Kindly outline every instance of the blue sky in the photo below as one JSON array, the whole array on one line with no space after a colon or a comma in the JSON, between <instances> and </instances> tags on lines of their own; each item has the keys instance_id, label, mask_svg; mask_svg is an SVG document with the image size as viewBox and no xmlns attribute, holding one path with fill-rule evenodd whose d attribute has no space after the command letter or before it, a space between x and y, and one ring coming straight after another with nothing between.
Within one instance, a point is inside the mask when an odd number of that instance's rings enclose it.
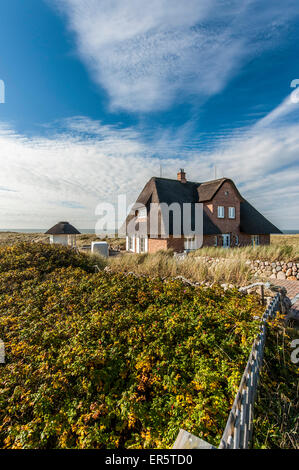
<instances>
[{"instance_id":1,"label":"blue sky","mask_svg":"<svg viewBox=\"0 0 299 470\"><path fill-rule=\"evenodd\" d=\"M234 179L244 196L281 228L299 228L298 202L299 190L299 115L296 90L290 87L291 81L299 77L299 6L296 1L256 0L184 0L51 0L11 0L2 6L0 20L0 79L5 82L6 100L0 107L0 202L1 228L46 228L60 219L70 220L80 228L92 228L96 222L95 209L97 204L125 193L131 203L149 178L159 174L161 163L164 176L175 178L178 167L184 167L190 180L201 181L212 179L216 168L218 177L226 176Z\"/></svg>"}]
</instances>

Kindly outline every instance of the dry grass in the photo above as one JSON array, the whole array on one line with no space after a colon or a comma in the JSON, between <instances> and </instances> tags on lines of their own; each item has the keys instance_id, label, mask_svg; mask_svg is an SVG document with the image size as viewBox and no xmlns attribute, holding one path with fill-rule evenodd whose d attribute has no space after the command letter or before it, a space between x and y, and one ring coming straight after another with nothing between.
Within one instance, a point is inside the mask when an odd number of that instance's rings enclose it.
<instances>
[{"instance_id":1,"label":"dry grass","mask_svg":"<svg viewBox=\"0 0 299 470\"><path fill-rule=\"evenodd\" d=\"M16 243L23 242L49 243L49 236L42 233L31 233L9 232L0 232L0 246L7 245L12 245ZM121 249L125 249L125 239L115 238L109 238L104 236L99 238L96 234L81 234L77 236L77 246L80 248L85 245L91 245L91 242L98 240L106 240L112 248L120 247Z\"/></svg>"},{"instance_id":2,"label":"dry grass","mask_svg":"<svg viewBox=\"0 0 299 470\"><path fill-rule=\"evenodd\" d=\"M219 247L204 247L190 254L191 257L202 256L209 256L219 258L224 258L242 261L260 259L260 260L275 261L299 261L299 236L297 239L297 243L290 245L286 243L272 243L269 245L263 245L255 247L250 247L252 246L231 249L227 249Z\"/></svg>"},{"instance_id":3,"label":"dry grass","mask_svg":"<svg viewBox=\"0 0 299 470\"><path fill-rule=\"evenodd\" d=\"M271 244L254 247L246 247L230 249L226 249L219 247L204 247L199 250L190 253L186 259L178 261L174 258L172 251L163 251L153 254L128 254L115 258L109 260L109 266L116 271L130 271L140 274L152 276L168 277L183 276L193 281L200 282L230 283L238 285L245 285L251 280L252 276L251 270L246 261L257 259L271 261L299 261L299 235L278 235L271 237ZM217 265L210 266L201 257L208 256L215 258L224 258Z\"/></svg>"},{"instance_id":4,"label":"dry grass","mask_svg":"<svg viewBox=\"0 0 299 470\"><path fill-rule=\"evenodd\" d=\"M230 283L240 285L248 283L251 277L250 268L243 262L237 259L226 260L218 263L216 267L212 267L203 261L190 256L183 260L179 260L175 259L171 250L167 251L160 251L154 254L127 254L109 259L109 267L114 271L129 272L131 271L137 274L162 277L171 277L182 276L195 282L224 283Z\"/></svg>"},{"instance_id":5,"label":"dry grass","mask_svg":"<svg viewBox=\"0 0 299 470\"><path fill-rule=\"evenodd\" d=\"M276 235L271 235L271 245L280 245L278 246L286 245L293 246L298 249L299 247L299 234L280 234Z\"/></svg>"}]
</instances>

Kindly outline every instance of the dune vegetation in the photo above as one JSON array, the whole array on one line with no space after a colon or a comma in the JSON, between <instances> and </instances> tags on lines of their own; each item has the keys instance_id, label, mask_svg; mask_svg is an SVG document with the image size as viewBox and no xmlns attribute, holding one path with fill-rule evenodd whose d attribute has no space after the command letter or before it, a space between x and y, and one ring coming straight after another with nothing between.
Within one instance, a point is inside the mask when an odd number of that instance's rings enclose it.
<instances>
[{"instance_id":1,"label":"dune vegetation","mask_svg":"<svg viewBox=\"0 0 299 470\"><path fill-rule=\"evenodd\" d=\"M16 245L0 249L0 337L5 343L6 361L0 368L0 448L12 449L23 448L51 449L56 448L171 448L179 429L183 428L218 446L254 337L258 330L258 318L264 309L255 295L243 295L235 289L225 291L216 285L212 288L187 286L179 280L164 280L102 271L105 264L99 256L96 261L101 272L94 272L95 258L60 247L33 243ZM260 398L262 405L257 414L256 447L290 446L290 440L282 441L282 436L274 438L273 429L277 429L277 409L265 417L265 409L270 411L268 392L283 387L283 398L291 403L294 398L294 385L296 374L287 361L284 369L275 368L265 372L266 391ZM276 342L269 342L269 360L276 352ZM273 324L273 335L278 327ZM268 433L272 439L263 439ZM287 344L284 349L285 356L288 350Z\"/></svg>"}]
</instances>

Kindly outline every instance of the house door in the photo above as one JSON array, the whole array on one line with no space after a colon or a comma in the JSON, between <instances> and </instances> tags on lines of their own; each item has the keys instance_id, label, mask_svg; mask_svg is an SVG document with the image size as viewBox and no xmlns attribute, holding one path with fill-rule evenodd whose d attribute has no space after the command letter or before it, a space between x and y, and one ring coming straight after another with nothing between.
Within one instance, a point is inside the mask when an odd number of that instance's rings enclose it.
<instances>
[{"instance_id":1,"label":"house door","mask_svg":"<svg viewBox=\"0 0 299 470\"><path fill-rule=\"evenodd\" d=\"M222 247L223 245L223 248L227 248L230 247L230 234L222 234L223 243Z\"/></svg>"}]
</instances>

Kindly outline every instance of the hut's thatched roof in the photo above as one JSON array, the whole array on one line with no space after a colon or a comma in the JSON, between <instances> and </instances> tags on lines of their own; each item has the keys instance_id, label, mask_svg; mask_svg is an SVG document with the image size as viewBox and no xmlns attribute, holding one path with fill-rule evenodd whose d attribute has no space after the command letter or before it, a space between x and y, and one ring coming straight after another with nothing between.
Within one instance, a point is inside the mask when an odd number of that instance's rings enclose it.
<instances>
[{"instance_id":1,"label":"hut's thatched roof","mask_svg":"<svg viewBox=\"0 0 299 470\"><path fill-rule=\"evenodd\" d=\"M76 234L76 235L81 233L73 226L70 223L66 222L59 222L59 223L55 225L46 232L46 234L57 235L62 235L66 234L67 235Z\"/></svg>"}]
</instances>

